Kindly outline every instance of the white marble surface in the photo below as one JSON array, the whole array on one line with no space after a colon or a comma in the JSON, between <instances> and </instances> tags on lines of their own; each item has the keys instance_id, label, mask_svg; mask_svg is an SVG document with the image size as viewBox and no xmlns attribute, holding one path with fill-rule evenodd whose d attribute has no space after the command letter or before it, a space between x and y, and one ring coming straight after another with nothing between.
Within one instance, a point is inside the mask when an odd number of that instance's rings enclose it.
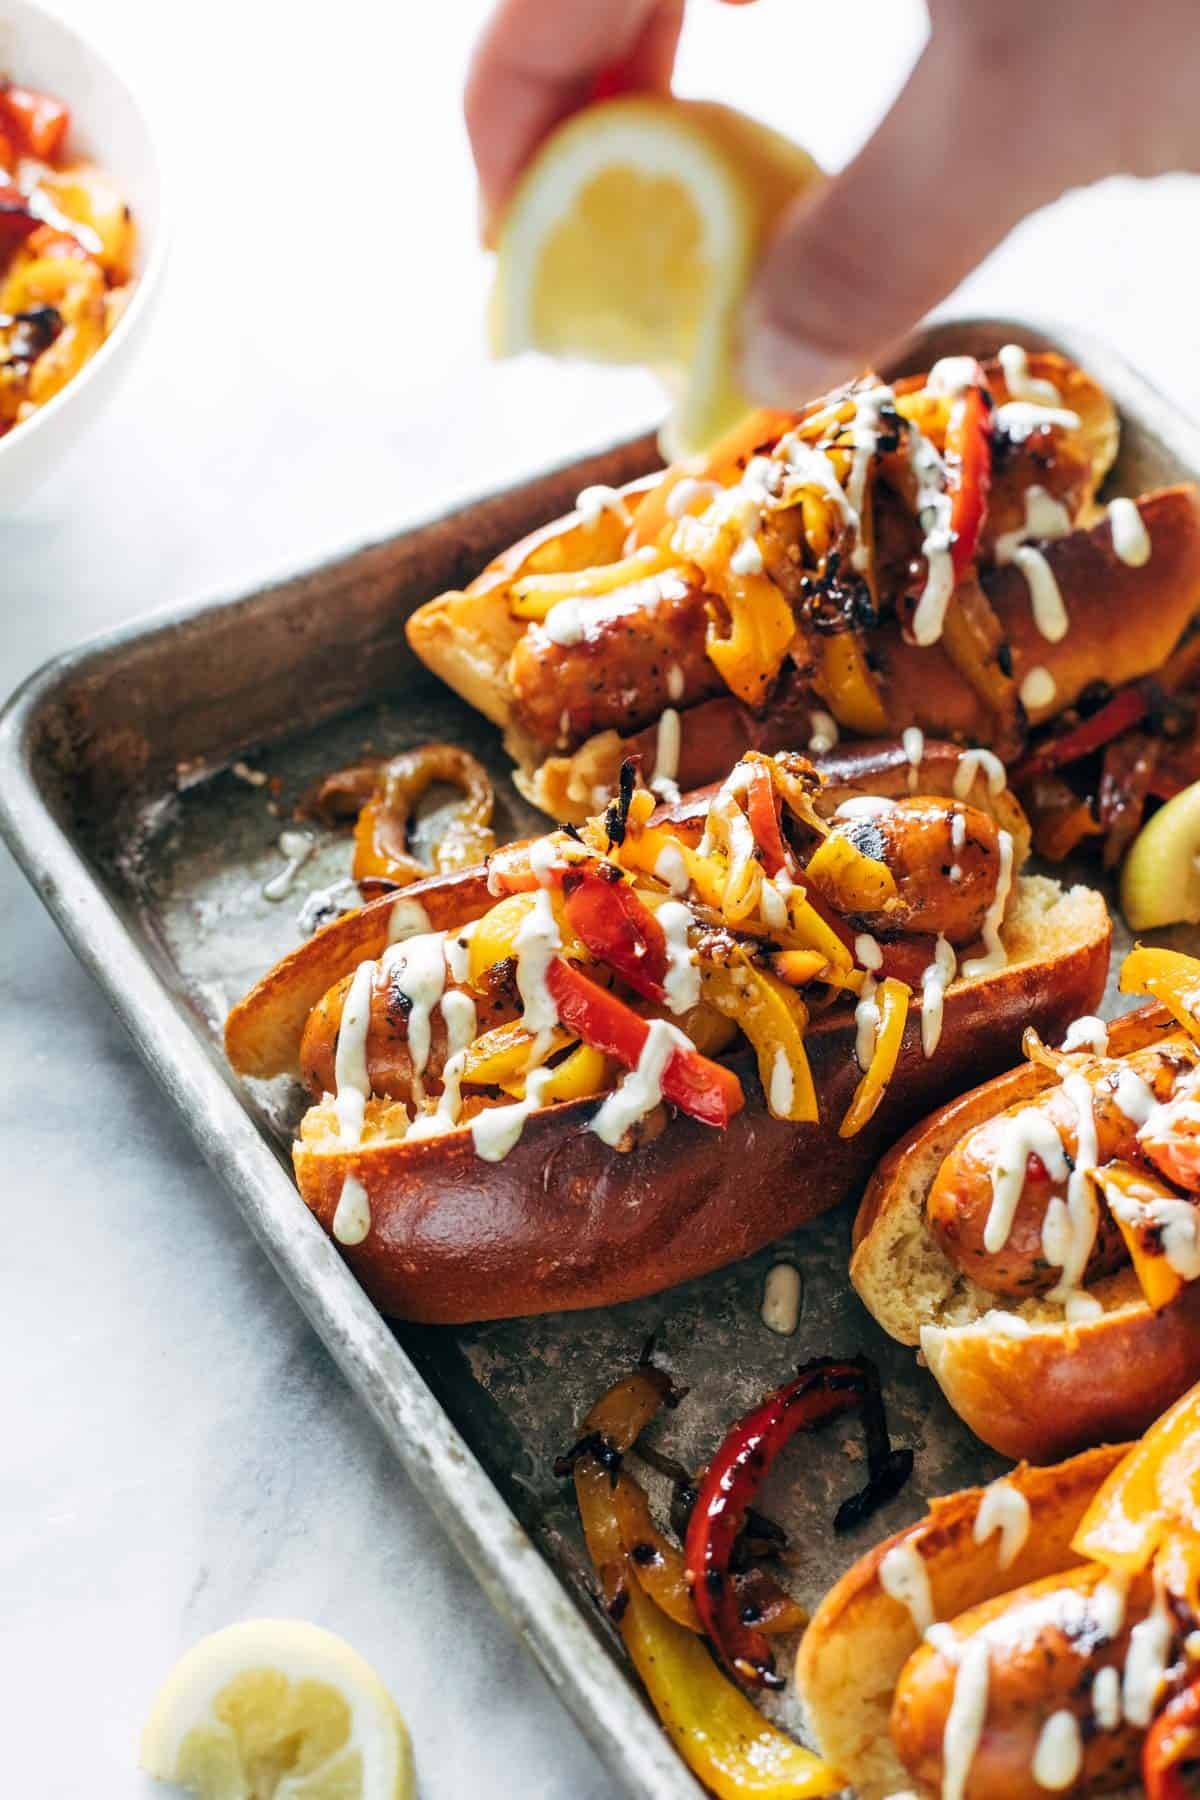
<instances>
[{"instance_id":1,"label":"white marble surface","mask_svg":"<svg viewBox=\"0 0 1200 1800\"><path fill-rule=\"evenodd\" d=\"M6 1792L48 1797L149 1794L134 1765L136 1734L158 1677L196 1636L243 1615L298 1613L342 1631L376 1663L411 1721L425 1800L463 1800L476 1794L594 1800L612 1787L537 1672L499 1625L269 1268L112 1018L9 862L0 854L0 1122L7 1176L0 1338L0 1599ZM0 523L0 689L81 636L196 590L237 586L646 420L656 401L643 377L486 367L479 342L486 262L473 244L471 188L456 98L479 0L437 7L344 0L335 8L224 0L185 10L124 0L62 2L124 61L157 109L171 169L177 245L163 305L140 364L107 417L24 516ZM966 304L1058 312L1104 332L1193 405L1200 400L1195 294L1200 188L1177 178L1143 188L1113 182L1031 222L969 285ZM684 51L683 86L752 105L837 164L881 109L920 39L919 9L890 0L848 0L825 16L789 0L769 0L747 15L698 4Z\"/></svg>"}]
</instances>

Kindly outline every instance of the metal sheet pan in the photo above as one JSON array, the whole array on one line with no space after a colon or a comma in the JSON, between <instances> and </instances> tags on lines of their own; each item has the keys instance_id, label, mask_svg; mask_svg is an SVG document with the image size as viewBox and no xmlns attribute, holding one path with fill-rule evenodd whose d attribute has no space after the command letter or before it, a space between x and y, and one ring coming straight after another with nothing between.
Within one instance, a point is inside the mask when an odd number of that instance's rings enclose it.
<instances>
[{"instance_id":1,"label":"metal sheet pan","mask_svg":"<svg viewBox=\"0 0 1200 1800\"><path fill-rule=\"evenodd\" d=\"M347 839L329 835L281 902L267 900L262 887L283 865L276 840L294 801L315 776L371 747L384 752L436 735L470 745L498 776L500 833L513 836L537 821L510 786L496 734L423 671L406 648L403 621L430 594L462 583L502 546L567 507L583 484L622 481L656 465L653 441L642 438L253 593L185 605L109 635L51 663L13 698L0 724L0 829L74 949L101 985L242 1213L492 1599L533 1652L625 1791L656 1800L699 1793L646 1708L593 1601L572 1501L551 1471L589 1400L624 1369L652 1330L663 1360L692 1392L661 1433L659 1443L689 1465L701 1462L725 1423L809 1355L863 1349L881 1362L896 1438L916 1448L915 1479L872 1523L840 1540L828 1528L837 1499L860 1483L853 1433L823 1438L819 1455L789 1461L764 1498L804 1550L791 1582L808 1606L868 1543L923 1512L927 1496L994 1475L1001 1467L947 1410L931 1380L872 1324L845 1280L851 1210L844 1208L742 1264L660 1296L609 1309L462 1328L390 1327L371 1307L295 1194L286 1153L301 1101L292 1083L240 1084L223 1063L219 1033L227 1007L298 936L297 905L347 872ZM986 355L1008 339L1064 349L1105 382L1123 414L1123 442L1112 491L1133 493L1200 472L1200 432L1110 351L1078 333L1007 318L935 324L914 341L903 367L964 350ZM783 1254L803 1269L805 1303L795 1337L774 1338L758 1319L764 1273ZM799 1729L794 1700L784 1697L779 1714Z\"/></svg>"}]
</instances>

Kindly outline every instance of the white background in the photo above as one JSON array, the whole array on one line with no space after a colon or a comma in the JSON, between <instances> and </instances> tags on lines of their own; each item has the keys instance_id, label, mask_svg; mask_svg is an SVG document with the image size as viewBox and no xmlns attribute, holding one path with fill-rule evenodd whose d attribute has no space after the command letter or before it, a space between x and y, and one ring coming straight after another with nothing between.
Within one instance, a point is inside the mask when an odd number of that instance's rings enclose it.
<instances>
[{"instance_id":1,"label":"white background","mask_svg":"<svg viewBox=\"0 0 1200 1800\"><path fill-rule=\"evenodd\" d=\"M108 1012L0 851L0 1136L5 1166L0 1355L0 1711L6 1721L0 1788L27 1798L149 1794L134 1766L137 1732L159 1677L198 1635L247 1614L301 1614L344 1632L379 1668L412 1724L424 1800L519 1795L522 1800L599 1800L611 1787L582 1739L472 1584L267 1265ZM144 355L102 422L21 518L0 522L0 690L85 634L196 591L241 586L649 420L657 399L646 377L486 365L480 341L488 262L479 250L458 94L479 0L343 0L319 7L274 0L206 0L205 6L64 0L64 10L116 55L159 119L176 239L167 290ZM1197 184L1175 177L1146 187L1112 182L1037 217L975 277L958 305L1058 313L1105 333L1189 404L1198 400ZM696 0L683 53L681 87L739 102L802 139L830 167L844 161L884 107L922 41L921 9L901 0L771 0L736 14Z\"/></svg>"}]
</instances>

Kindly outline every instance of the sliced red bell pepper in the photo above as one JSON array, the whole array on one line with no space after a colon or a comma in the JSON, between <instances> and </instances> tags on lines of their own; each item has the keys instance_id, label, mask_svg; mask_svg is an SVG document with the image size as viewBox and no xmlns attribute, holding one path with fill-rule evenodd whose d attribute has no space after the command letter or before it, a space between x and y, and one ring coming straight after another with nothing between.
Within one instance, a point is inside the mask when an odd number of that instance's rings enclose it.
<instances>
[{"instance_id":1,"label":"sliced red bell pepper","mask_svg":"<svg viewBox=\"0 0 1200 1800\"><path fill-rule=\"evenodd\" d=\"M70 115L66 105L52 96L5 81L0 86L0 119L22 152L47 162L52 161L62 148L69 125Z\"/></svg>"},{"instance_id":2,"label":"sliced red bell pepper","mask_svg":"<svg viewBox=\"0 0 1200 1800\"><path fill-rule=\"evenodd\" d=\"M1144 1789L1149 1800L1185 1800L1191 1790L1187 1768L1200 1760L1200 1677L1172 1700L1154 1721L1144 1741L1142 1763Z\"/></svg>"},{"instance_id":3,"label":"sliced red bell pepper","mask_svg":"<svg viewBox=\"0 0 1200 1800\"><path fill-rule=\"evenodd\" d=\"M560 957L552 959L545 977L562 1025L575 1036L632 1070L637 1066L649 1033L649 1024L625 1003L581 973L576 967ZM730 1070L682 1044L674 1050L665 1067L661 1082L664 1098L690 1116L706 1124L724 1128L745 1103L740 1081Z\"/></svg>"},{"instance_id":4,"label":"sliced red bell pepper","mask_svg":"<svg viewBox=\"0 0 1200 1800\"><path fill-rule=\"evenodd\" d=\"M766 873L772 878L783 868L792 869L794 863L782 834L776 792L768 769L763 763L751 762L748 766L750 773L746 796L747 813L752 833L762 855Z\"/></svg>"},{"instance_id":5,"label":"sliced red bell pepper","mask_svg":"<svg viewBox=\"0 0 1200 1800\"><path fill-rule=\"evenodd\" d=\"M657 1003L666 998L663 985L668 970L665 934L651 910L638 897L629 882L620 878L613 865L597 864L564 871L562 882L566 917L573 930L592 955L612 969L635 992Z\"/></svg>"},{"instance_id":6,"label":"sliced red bell pepper","mask_svg":"<svg viewBox=\"0 0 1200 1800\"><path fill-rule=\"evenodd\" d=\"M868 1377L861 1363L822 1358L802 1368L794 1380L773 1393L733 1426L710 1463L698 1489L685 1540L685 1555L695 1607L720 1659L733 1672L758 1686L782 1686L766 1636L743 1622L729 1566L735 1539L776 1455L795 1433L812 1427L862 1403L867 1393Z\"/></svg>"},{"instance_id":7,"label":"sliced red bell pepper","mask_svg":"<svg viewBox=\"0 0 1200 1800\"><path fill-rule=\"evenodd\" d=\"M992 399L982 367L975 362L973 381L952 400L944 444L950 502L951 556L956 581L961 579L973 561L986 518L992 473Z\"/></svg>"},{"instance_id":8,"label":"sliced red bell pepper","mask_svg":"<svg viewBox=\"0 0 1200 1800\"><path fill-rule=\"evenodd\" d=\"M1148 697L1140 686L1132 685L1122 689L1095 713L1074 728L1047 741L1020 762L1012 771L1013 783L1022 783L1073 763L1094 752L1141 721L1149 710Z\"/></svg>"}]
</instances>

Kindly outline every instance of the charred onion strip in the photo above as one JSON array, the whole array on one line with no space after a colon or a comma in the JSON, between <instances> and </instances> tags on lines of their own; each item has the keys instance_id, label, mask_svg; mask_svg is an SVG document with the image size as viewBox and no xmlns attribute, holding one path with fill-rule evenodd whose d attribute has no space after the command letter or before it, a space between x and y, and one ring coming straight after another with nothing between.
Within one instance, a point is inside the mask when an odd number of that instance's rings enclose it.
<instances>
[{"instance_id":1,"label":"charred onion strip","mask_svg":"<svg viewBox=\"0 0 1200 1800\"><path fill-rule=\"evenodd\" d=\"M746 1514L779 1451L798 1431L811 1429L862 1403L867 1393L867 1375L861 1362L822 1358L805 1366L793 1381L777 1390L733 1426L713 1458L701 1482L687 1531L685 1553L697 1613L719 1656L732 1671L758 1686L783 1687L782 1679L775 1673L774 1658L764 1635L741 1620L729 1562Z\"/></svg>"},{"instance_id":2,"label":"charred onion strip","mask_svg":"<svg viewBox=\"0 0 1200 1800\"><path fill-rule=\"evenodd\" d=\"M355 879L385 879L404 886L435 873L450 873L480 863L495 847L491 824L495 799L490 778L479 761L459 746L433 742L409 749L390 759L359 764L326 776L309 800L307 809L329 824L357 814L353 871ZM413 813L420 798L439 782L459 789L462 795L427 865L408 850Z\"/></svg>"}]
</instances>

